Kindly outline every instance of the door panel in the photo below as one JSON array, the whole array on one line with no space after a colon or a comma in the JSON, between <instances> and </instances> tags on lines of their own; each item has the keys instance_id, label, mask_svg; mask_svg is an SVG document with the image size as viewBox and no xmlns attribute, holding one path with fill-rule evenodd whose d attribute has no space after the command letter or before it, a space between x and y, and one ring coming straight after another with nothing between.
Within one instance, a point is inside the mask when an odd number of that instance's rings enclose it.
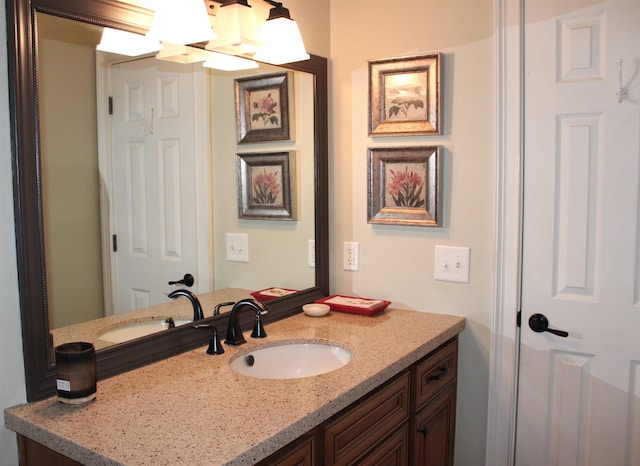
<instances>
[{"instance_id":1,"label":"door panel","mask_svg":"<svg viewBox=\"0 0 640 466\"><path fill-rule=\"evenodd\" d=\"M640 76L634 74L640 54L640 1L628 0L601 2L548 2L525 0L525 86L524 207L522 313L516 454L517 465L640 465L640 451L636 445L640 434L640 407L638 369L640 362L639 241L638 232L640 157ZM566 339L547 332L538 333L531 330L527 322L533 313L545 314L551 328L568 331ZM617 59L622 58L629 92L623 102L617 103Z\"/></svg>"},{"instance_id":2,"label":"door panel","mask_svg":"<svg viewBox=\"0 0 640 466\"><path fill-rule=\"evenodd\" d=\"M115 225L113 231L118 235L118 250L112 262L116 265L117 286L113 288L115 293L116 312L123 312L167 301L166 294L173 290L167 284L189 272L197 278L193 292L208 288L208 283L199 283L198 271L196 191L196 138L206 136L194 134L196 126L194 78L195 74L193 66L165 62L150 58L114 64L111 69L113 100L112 132L113 202ZM200 255L207 255L209 251L200 251Z\"/></svg>"}]
</instances>

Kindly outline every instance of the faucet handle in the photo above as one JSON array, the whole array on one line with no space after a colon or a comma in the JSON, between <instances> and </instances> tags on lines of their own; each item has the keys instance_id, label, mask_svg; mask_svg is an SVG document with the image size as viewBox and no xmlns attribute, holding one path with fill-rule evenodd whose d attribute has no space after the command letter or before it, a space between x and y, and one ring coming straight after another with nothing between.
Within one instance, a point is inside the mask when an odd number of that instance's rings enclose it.
<instances>
[{"instance_id":1,"label":"faucet handle","mask_svg":"<svg viewBox=\"0 0 640 466\"><path fill-rule=\"evenodd\" d=\"M209 345L208 349L206 351L207 354L212 355L217 355L224 354L225 351L220 342L217 332L217 328L212 325L197 325L192 327L195 329L203 329L207 330L210 329L211 333Z\"/></svg>"},{"instance_id":2,"label":"faucet handle","mask_svg":"<svg viewBox=\"0 0 640 466\"><path fill-rule=\"evenodd\" d=\"M226 306L232 306L236 303L232 301L227 301L229 302L218 303L220 304L215 305L214 310L214 315L219 315L220 313L220 308Z\"/></svg>"},{"instance_id":3,"label":"faucet handle","mask_svg":"<svg viewBox=\"0 0 640 466\"><path fill-rule=\"evenodd\" d=\"M253 328L251 335L252 338L266 338L267 334L262 323L261 316L268 313L268 309L256 309L256 315L255 320Z\"/></svg>"}]
</instances>

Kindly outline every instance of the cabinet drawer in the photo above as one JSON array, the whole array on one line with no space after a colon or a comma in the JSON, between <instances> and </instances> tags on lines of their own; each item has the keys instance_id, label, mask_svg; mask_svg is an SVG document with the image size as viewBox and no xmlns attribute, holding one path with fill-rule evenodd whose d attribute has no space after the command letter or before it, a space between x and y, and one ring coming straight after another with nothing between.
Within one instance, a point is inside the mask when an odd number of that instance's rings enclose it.
<instances>
[{"instance_id":1,"label":"cabinet drawer","mask_svg":"<svg viewBox=\"0 0 640 466\"><path fill-rule=\"evenodd\" d=\"M385 437L402 423L407 422L409 414L409 407L410 373L405 371L383 387L376 390L375 394L366 397L355 404L326 423L324 427L326 464L343 465L352 464L374 447Z\"/></svg>"},{"instance_id":2,"label":"cabinet drawer","mask_svg":"<svg viewBox=\"0 0 640 466\"><path fill-rule=\"evenodd\" d=\"M361 461L357 462L358 466L407 466L409 459L409 430L406 423L389 437L382 442Z\"/></svg>"},{"instance_id":3,"label":"cabinet drawer","mask_svg":"<svg viewBox=\"0 0 640 466\"><path fill-rule=\"evenodd\" d=\"M413 409L415 411L419 410L422 406L440 390L455 379L457 375L457 355L458 347L457 336L444 344L414 366L415 375L413 381L414 386Z\"/></svg>"}]
</instances>

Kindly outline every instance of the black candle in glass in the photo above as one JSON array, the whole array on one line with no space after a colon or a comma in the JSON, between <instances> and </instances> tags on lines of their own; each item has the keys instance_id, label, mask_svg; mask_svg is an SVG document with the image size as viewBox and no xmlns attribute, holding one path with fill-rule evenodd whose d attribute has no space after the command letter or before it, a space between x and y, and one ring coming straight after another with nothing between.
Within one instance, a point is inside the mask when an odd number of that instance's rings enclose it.
<instances>
[{"instance_id":1,"label":"black candle in glass","mask_svg":"<svg viewBox=\"0 0 640 466\"><path fill-rule=\"evenodd\" d=\"M55 348L55 353L57 380L57 388L58 400L64 403L71 404L82 404L94 400L96 396L96 364L95 349L93 344L84 342L73 342L60 345Z\"/></svg>"}]
</instances>

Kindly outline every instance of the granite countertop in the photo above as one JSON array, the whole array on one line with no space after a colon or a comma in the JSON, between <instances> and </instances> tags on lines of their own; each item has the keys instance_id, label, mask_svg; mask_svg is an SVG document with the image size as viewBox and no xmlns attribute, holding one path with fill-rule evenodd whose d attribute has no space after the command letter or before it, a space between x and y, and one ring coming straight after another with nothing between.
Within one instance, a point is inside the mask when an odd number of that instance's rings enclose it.
<instances>
[{"instance_id":1,"label":"granite countertop","mask_svg":"<svg viewBox=\"0 0 640 466\"><path fill-rule=\"evenodd\" d=\"M225 355L208 356L204 347L98 382L96 401L80 407L63 405L54 398L5 409L5 425L10 429L84 464L101 465L212 465L251 465L266 457L338 412L462 331L466 325L463 317L390 308L371 317L332 312L323 317L309 317L301 313L266 326L268 339L252 340L246 331L247 344L237 347L225 346ZM338 343L354 352L352 362L337 370L317 376L290 380L270 380L247 377L233 372L228 365L234 355L281 340L301 340L312 342L326 340Z\"/></svg>"},{"instance_id":2,"label":"granite countertop","mask_svg":"<svg viewBox=\"0 0 640 466\"><path fill-rule=\"evenodd\" d=\"M190 301L182 296L175 299L167 298L167 302L128 312L116 314L98 319L50 330L53 340L53 346L57 346L63 343L80 341L93 343L97 351L117 343L99 339L100 335L106 331L117 327L121 325L152 320L163 321L169 317L178 320L193 320L193 307ZM245 298L251 298L249 290L234 288L227 288L211 292L198 294L198 299L202 307L205 318L213 316L215 305L222 302L235 301ZM229 312L232 307L222 307L221 313Z\"/></svg>"}]
</instances>

